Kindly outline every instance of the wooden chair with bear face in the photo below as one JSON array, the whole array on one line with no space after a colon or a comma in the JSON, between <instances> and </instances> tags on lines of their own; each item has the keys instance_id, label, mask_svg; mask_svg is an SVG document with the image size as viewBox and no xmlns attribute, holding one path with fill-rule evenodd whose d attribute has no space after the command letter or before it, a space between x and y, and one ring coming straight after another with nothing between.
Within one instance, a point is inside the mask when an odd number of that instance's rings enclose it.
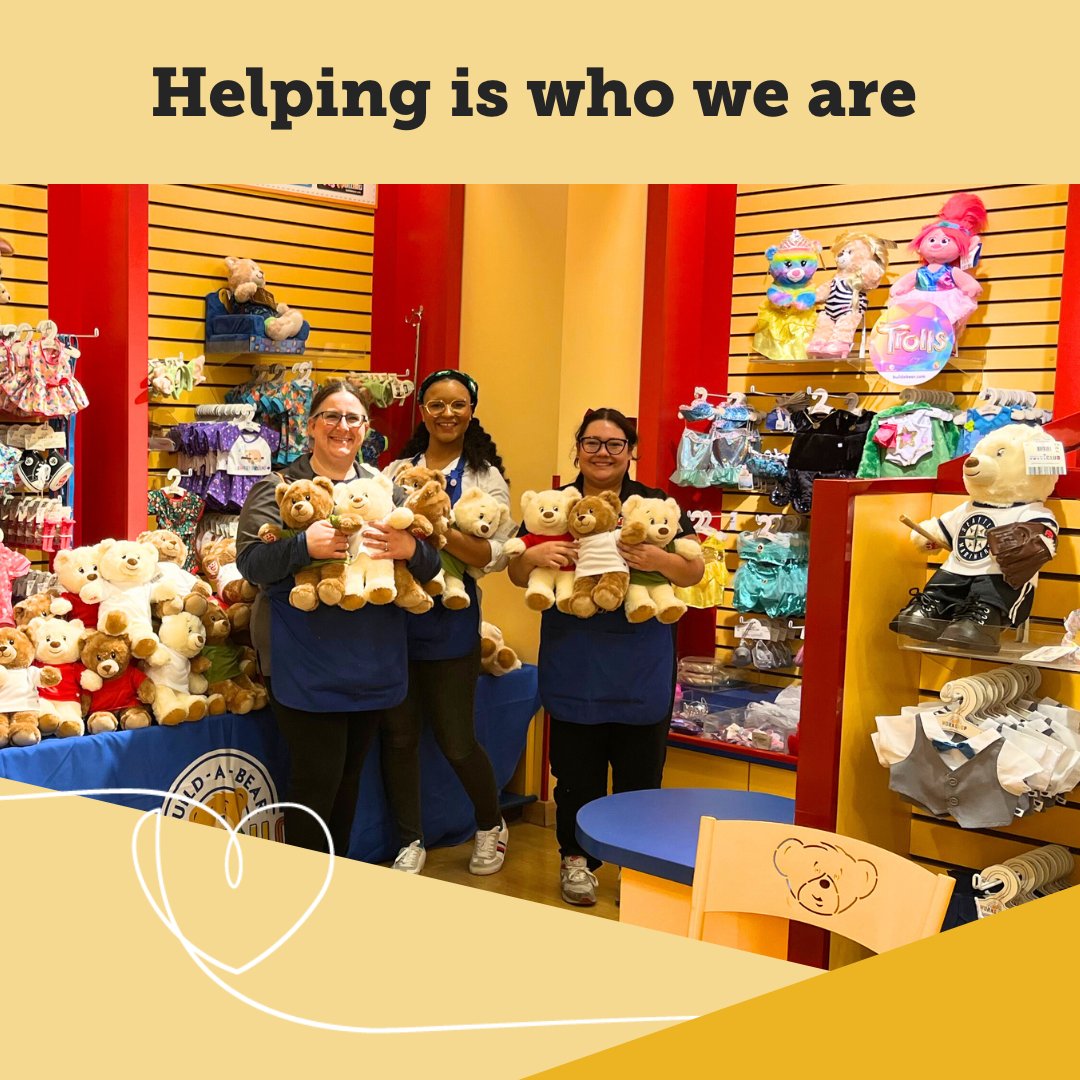
<instances>
[{"instance_id":1,"label":"wooden chair with bear face","mask_svg":"<svg viewBox=\"0 0 1080 1080\"><path fill-rule=\"evenodd\" d=\"M905 857L858 840L810 828L768 822L723 820L702 817L693 880L688 937L786 959L788 921L796 921L836 933L878 953L936 934L941 927L954 885L953 878L924 869Z\"/></svg>"}]
</instances>

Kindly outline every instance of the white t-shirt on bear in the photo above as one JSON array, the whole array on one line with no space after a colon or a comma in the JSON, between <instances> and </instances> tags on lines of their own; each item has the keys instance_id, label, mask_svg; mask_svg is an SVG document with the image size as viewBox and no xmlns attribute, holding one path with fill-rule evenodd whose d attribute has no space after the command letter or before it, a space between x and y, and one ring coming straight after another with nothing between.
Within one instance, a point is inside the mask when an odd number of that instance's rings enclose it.
<instances>
[{"instance_id":1,"label":"white t-shirt on bear","mask_svg":"<svg viewBox=\"0 0 1080 1080\"><path fill-rule=\"evenodd\" d=\"M190 660L166 646L162 646L170 657L164 664L157 666L147 665L147 672L149 677L156 685L165 686L176 692L185 694L190 692Z\"/></svg>"},{"instance_id":2,"label":"white t-shirt on bear","mask_svg":"<svg viewBox=\"0 0 1080 1080\"><path fill-rule=\"evenodd\" d=\"M101 600L98 611L98 628L103 630L108 615L115 611L122 611L127 617L129 626L141 626L148 627L150 623L152 582L126 587L120 587L110 582L104 582Z\"/></svg>"},{"instance_id":3,"label":"white t-shirt on bear","mask_svg":"<svg viewBox=\"0 0 1080 1080\"><path fill-rule=\"evenodd\" d=\"M611 531L583 537L577 540L577 549L575 577L599 576L606 573L629 573L628 566L618 550L617 545L620 531Z\"/></svg>"},{"instance_id":4,"label":"white t-shirt on bear","mask_svg":"<svg viewBox=\"0 0 1080 1080\"><path fill-rule=\"evenodd\" d=\"M35 667L27 668L0 668L0 713L8 714L23 711L38 712L40 708L40 700L38 694L42 669Z\"/></svg>"},{"instance_id":5,"label":"white t-shirt on bear","mask_svg":"<svg viewBox=\"0 0 1080 1080\"><path fill-rule=\"evenodd\" d=\"M938 524L951 547L950 554L941 569L963 576L977 576L1001 573L999 565L990 552L988 532L998 526L1023 522L1037 522L1044 525L1053 535L1054 540L1046 539L1052 554L1056 552L1056 538L1058 534L1058 524L1052 513L1041 503L1024 503L1002 506L979 502L966 502L938 518Z\"/></svg>"}]
</instances>

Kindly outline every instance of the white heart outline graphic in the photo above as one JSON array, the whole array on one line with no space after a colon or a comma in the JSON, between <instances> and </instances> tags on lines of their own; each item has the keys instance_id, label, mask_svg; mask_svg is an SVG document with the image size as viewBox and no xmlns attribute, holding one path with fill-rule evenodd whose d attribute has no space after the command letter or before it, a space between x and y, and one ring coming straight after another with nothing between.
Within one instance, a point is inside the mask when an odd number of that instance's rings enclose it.
<instances>
[{"instance_id":1,"label":"white heart outline graphic","mask_svg":"<svg viewBox=\"0 0 1080 1080\"><path fill-rule=\"evenodd\" d=\"M272 803L252 810L233 827L218 813L208 806L180 797L215 817L229 835L224 855L224 869L226 881L232 889L238 888L243 878L243 855L238 843L239 831L253 816L275 809L294 809L303 811L314 818L326 836L329 851L322 885L309 905L285 932L260 953L242 965L234 966L221 961L194 943L184 934L172 909L164 879L161 849L161 810L157 808L144 814L135 825L132 837L132 854L136 875L143 893L157 917L187 950L223 972L233 975L243 975L267 959L291 939L307 921L325 897L334 875L333 843L328 827L318 814L302 804L287 802ZM159 906L146 882L139 857L137 843L142 827L150 817L155 817L155 862L157 882L164 910ZM230 871L230 860L234 851L236 856L237 873L235 881Z\"/></svg>"}]
</instances>

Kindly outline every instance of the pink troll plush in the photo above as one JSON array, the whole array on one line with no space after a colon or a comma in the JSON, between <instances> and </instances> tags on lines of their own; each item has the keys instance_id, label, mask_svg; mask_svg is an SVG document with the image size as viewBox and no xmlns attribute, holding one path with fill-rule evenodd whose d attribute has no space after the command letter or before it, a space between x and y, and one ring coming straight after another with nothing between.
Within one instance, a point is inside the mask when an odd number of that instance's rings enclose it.
<instances>
[{"instance_id":1,"label":"pink troll plush","mask_svg":"<svg viewBox=\"0 0 1080 1080\"><path fill-rule=\"evenodd\" d=\"M973 194L962 193L951 196L943 208L939 219L923 227L909 246L918 254L923 265L900 278L890 289L890 303L916 292L912 299L929 300L943 311L958 332L976 307L982 287L964 267L971 267L978 250L978 237L987 225L986 210L981 200Z\"/></svg>"}]
</instances>

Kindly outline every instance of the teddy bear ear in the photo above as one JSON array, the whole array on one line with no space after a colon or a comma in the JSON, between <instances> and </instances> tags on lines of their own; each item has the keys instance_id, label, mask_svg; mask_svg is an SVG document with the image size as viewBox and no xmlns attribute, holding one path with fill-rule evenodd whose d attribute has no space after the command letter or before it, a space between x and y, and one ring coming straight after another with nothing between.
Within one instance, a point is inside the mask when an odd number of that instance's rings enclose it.
<instances>
[{"instance_id":1,"label":"teddy bear ear","mask_svg":"<svg viewBox=\"0 0 1080 1080\"><path fill-rule=\"evenodd\" d=\"M861 900L869 896L874 892L878 879L878 873L875 865L867 860L859 860L855 863L853 875L856 883L857 898Z\"/></svg>"},{"instance_id":2,"label":"teddy bear ear","mask_svg":"<svg viewBox=\"0 0 1080 1080\"><path fill-rule=\"evenodd\" d=\"M238 260L234 257L225 257L225 265L230 271L234 270L238 263Z\"/></svg>"},{"instance_id":3,"label":"teddy bear ear","mask_svg":"<svg viewBox=\"0 0 1080 1080\"><path fill-rule=\"evenodd\" d=\"M613 492L607 491L601 493L600 497L602 501L612 508L617 515L622 508L622 504L618 495Z\"/></svg>"},{"instance_id":4,"label":"teddy bear ear","mask_svg":"<svg viewBox=\"0 0 1080 1080\"><path fill-rule=\"evenodd\" d=\"M334 482L328 478L323 476L318 476L313 479L315 486L319 487L331 494L333 494L334 488Z\"/></svg>"},{"instance_id":5,"label":"teddy bear ear","mask_svg":"<svg viewBox=\"0 0 1080 1080\"><path fill-rule=\"evenodd\" d=\"M532 490L528 490L523 492L520 498L520 505L523 512L527 512L528 508L537 497L537 492Z\"/></svg>"},{"instance_id":6,"label":"teddy bear ear","mask_svg":"<svg viewBox=\"0 0 1080 1080\"><path fill-rule=\"evenodd\" d=\"M118 542L114 539L110 538L101 541L98 546L96 558L100 560L104 558L108 552Z\"/></svg>"},{"instance_id":7,"label":"teddy bear ear","mask_svg":"<svg viewBox=\"0 0 1080 1080\"><path fill-rule=\"evenodd\" d=\"M794 856L804 848L803 842L796 838L788 838L780 843L775 850L773 860L776 868L780 874L786 878L791 877L792 873L792 864Z\"/></svg>"},{"instance_id":8,"label":"teddy bear ear","mask_svg":"<svg viewBox=\"0 0 1080 1080\"><path fill-rule=\"evenodd\" d=\"M280 507L287 492L288 492L290 486L287 482L282 482L277 485L274 492L276 504Z\"/></svg>"},{"instance_id":9,"label":"teddy bear ear","mask_svg":"<svg viewBox=\"0 0 1080 1080\"><path fill-rule=\"evenodd\" d=\"M681 508L676 500L672 497L668 497L664 502L665 507L666 507L678 516L681 516Z\"/></svg>"},{"instance_id":10,"label":"teddy bear ear","mask_svg":"<svg viewBox=\"0 0 1080 1080\"><path fill-rule=\"evenodd\" d=\"M54 568L58 568L62 570L71 560L74 557L72 549L62 549L55 554L54 559Z\"/></svg>"},{"instance_id":11,"label":"teddy bear ear","mask_svg":"<svg viewBox=\"0 0 1080 1080\"><path fill-rule=\"evenodd\" d=\"M635 508L644 501L642 496L634 494L630 496L623 504L622 508L625 514L630 514L634 512Z\"/></svg>"},{"instance_id":12,"label":"teddy bear ear","mask_svg":"<svg viewBox=\"0 0 1080 1080\"><path fill-rule=\"evenodd\" d=\"M570 487L563 490L562 493L564 501L567 506L571 505L582 498L581 492L575 487Z\"/></svg>"},{"instance_id":13,"label":"teddy bear ear","mask_svg":"<svg viewBox=\"0 0 1080 1080\"><path fill-rule=\"evenodd\" d=\"M42 627L46 620L39 615L30 620L23 629L35 644L37 643L37 633L41 631Z\"/></svg>"},{"instance_id":14,"label":"teddy bear ear","mask_svg":"<svg viewBox=\"0 0 1080 1080\"><path fill-rule=\"evenodd\" d=\"M76 633L80 640L86 637L88 633L86 626L80 619L75 619L68 621L67 625Z\"/></svg>"}]
</instances>

